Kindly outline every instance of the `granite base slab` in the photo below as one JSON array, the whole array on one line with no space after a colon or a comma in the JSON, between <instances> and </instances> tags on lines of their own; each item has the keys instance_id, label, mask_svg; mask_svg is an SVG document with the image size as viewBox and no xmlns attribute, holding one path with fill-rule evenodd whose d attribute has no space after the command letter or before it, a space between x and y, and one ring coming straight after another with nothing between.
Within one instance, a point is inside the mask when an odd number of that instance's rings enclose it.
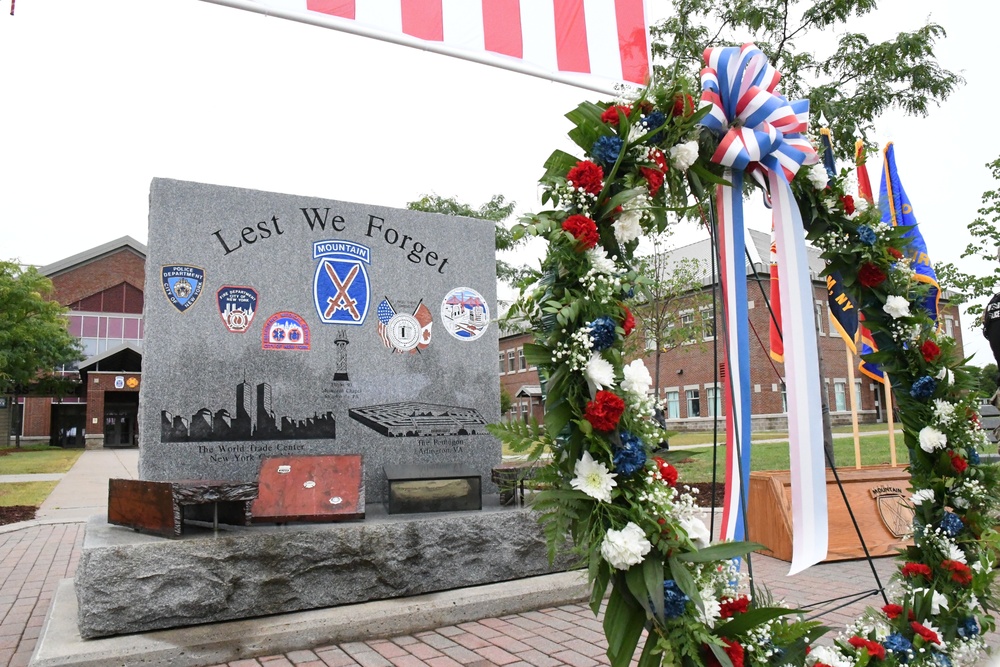
<instances>
[{"instance_id":1,"label":"granite base slab","mask_svg":"<svg viewBox=\"0 0 1000 667\"><path fill-rule=\"evenodd\" d=\"M75 579L80 636L92 638L249 618L417 595L518 579L562 571L572 564L567 557L550 566L544 537L533 511L492 506L479 512L387 516L381 506L369 506L369 517L362 523L232 527L217 532L207 529L173 540L138 533L95 517L89 522Z\"/></svg>"}]
</instances>

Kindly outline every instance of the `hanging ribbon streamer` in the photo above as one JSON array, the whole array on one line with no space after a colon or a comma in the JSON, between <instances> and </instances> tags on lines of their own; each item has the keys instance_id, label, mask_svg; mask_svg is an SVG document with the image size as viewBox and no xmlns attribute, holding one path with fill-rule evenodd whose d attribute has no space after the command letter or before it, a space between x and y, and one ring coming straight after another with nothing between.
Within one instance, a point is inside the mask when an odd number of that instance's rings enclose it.
<instances>
[{"instance_id":1,"label":"hanging ribbon streamer","mask_svg":"<svg viewBox=\"0 0 1000 667\"><path fill-rule=\"evenodd\" d=\"M772 202L779 275L790 446L793 554L789 575L801 571L826 558L828 541L825 474L823 452L820 385L812 290L802 220L788 184L802 164L815 164L819 158L804 135L808 120L808 100L790 102L774 91L781 76L752 43L742 47L710 48L704 55L707 66L702 72L702 103L711 107L701 124L723 137L712 161L726 167L725 177L733 186L718 186L718 226L723 258L723 287L727 332L727 464L726 500L723 515L723 536L730 539L746 539L745 508L750 466L750 395L749 348L742 201L744 171L768 189Z\"/></svg>"}]
</instances>

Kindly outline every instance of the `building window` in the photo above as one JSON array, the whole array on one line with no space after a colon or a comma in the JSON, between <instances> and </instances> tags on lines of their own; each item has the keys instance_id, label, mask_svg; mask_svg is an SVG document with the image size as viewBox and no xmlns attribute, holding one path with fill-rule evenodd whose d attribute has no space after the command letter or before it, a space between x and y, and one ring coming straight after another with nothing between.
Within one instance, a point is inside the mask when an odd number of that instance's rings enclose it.
<instances>
[{"instance_id":1,"label":"building window","mask_svg":"<svg viewBox=\"0 0 1000 667\"><path fill-rule=\"evenodd\" d=\"M814 306L816 327L817 327L817 333L820 335L824 334L823 321L825 317L824 311L827 305L820 301L816 301Z\"/></svg>"},{"instance_id":2,"label":"building window","mask_svg":"<svg viewBox=\"0 0 1000 667\"><path fill-rule=\"evenodd\" d=\"M683 313L679 315L680 326L684 329L685 337L685 343L691 343L695 341L694 330L693 332L694 316L693 312L689 312Z\"/></svg>"},{"instance_id":3,"label":"building window","mask_svg":"<svg viewBox=\"0 0 1000 667\"><path fill-rule=\"evenodd\" d=\"M502 350L499 353L499 373L504 374L506 369L505 360L505 354Z\"/></svg>"},{"instance_id":4,"label":"building window","mask_svg":"<svg viewBox=\"0 0 1000 667\"><path fill-rule=\"evenodd\" d=\"M657 339L656 330L654 326L651 322L647 322L644 327L644 339L646 351L655 351L657 348Z\"/></svg>"},{"instance_id":5,"label":"building window","mask_svg":"<svg viewBox=\"0 0 1000 667\"><path fill-rule=\"evenodd\" d=\"M945 334L950 337L954 337L954 322L953 318L946 316L944 319Z\"/></svg>"},{"instance_id":6,"label":"building window","mask_svg":"<svg viewBox=\"0 0 1000 667\"><path fill-rule=\"evenodd\" d=\"M687 417L700 417L700 393L698 389L687 389L685 392L687 408Z\"/></svg>"},{"instance_id":7,"label":"building window","mask_svg":"<svg viewBox=\"0 0 1000 667\"><path fill-rule=\"evenodd\" d=\"M862 402L861 398L862 380L854 380L855 396L855 409L860 412L862 408Z\"/></svg>"},{"instance_id":8,"label":"building window","mask_svg":"<svg viewBox=\"0 0 1000 667\"><path fill-rule=\"evenodd\" d=\"M529 407L530 399L527 401L521 402L520 409L521 407L521 416L522 420L526 423L528 422L529 414Z\"/></svg>"},{"instance_id":9,"label":"building window","mask_svg":"<svg viewBox=\"0 0 1000 667\"><path fill-rule=\"evenodd\" d=\"M139 316L84 314L72 313L68 318L69 334L79 338L85 357L90 357L116 348L125 343L130 344L141 351L144 334L143 318Z\"/></svg>"},{"instance_id":10,"label":"building window","mask_svg":"<svg viewBox=\"0 0 1000 667\"><path fill-rule=\"evenodd\" d=\"M847 386L845 381L841 380L834 380L834 393L835 411L839 412L843 412L847 411L847 401L846 392Z\"/></svg>"},{"instance_id":11,"label":"building window","mask_svg":"<svg viewBox=\"0 0 1000 667\"><path fill-rule=\"evenodd\" d=\"M668 391L665 393L666 411L666 419L680 419L679 402L679 391Z\"/></svg>"},{"instance_id":12,"label":"building window","mask_svg":"<svg viewBox=\"0 0 1000 667\"><path fill-rule=\"evenodd\" d=\"M523 347L517 349L518 355L519 370L523 371L527 370L527 367L525 355Z\"/></svg>"},{"instance_id":13,"label":"building window","mask_svg":"<svg viewBox=\"0 0 1000 667\"><path fill-rule=\"evenodd\" d=\"M512 373L516 372L515 350L511 349L507 351L508 368L508 372Z\"/></svg>"},{"instance_id":14,"label":"building window","mask_svg":"<svg viewBox=\"0 0 1000 667\"><path fill-rule=\"evenodd\" d=\"M721 401L721 392L719 386L706 386L706 393L708 416L712 417L724 415L724 407Z\"/></svg>"},{"instance_id":15,"label":"building window","mask_svg":"<svg viewBox=\"0 0 1000 667\"><path fill-rule=\"evenodd\" d=\"M702 335L703 339L708 340L714 339L715 335L715 321L713 315L712 308L700 309L700 314L702 322Z\"/></svg>"},{"instance_id":16,"label":"building window","mask_svg":"<svg viewBox=\"0 0 1000 667\"><path fill-rule=\"evenodd\" d=\"M835 317L832 310L828 307L825 309L828 315L829 327L829 331L831 336L838 334L838 330Z\"/></svg>"},{"instance_id":17,"label":"building window","mask_svg":"<svg viewBox=\"0 0 1000 667\"><path fill-rule=\"evenodd\" d=\"M780 386L781 390L782 413L788 413L787 392L787 387L783 378Z\"/></svg>"}]
</instances>

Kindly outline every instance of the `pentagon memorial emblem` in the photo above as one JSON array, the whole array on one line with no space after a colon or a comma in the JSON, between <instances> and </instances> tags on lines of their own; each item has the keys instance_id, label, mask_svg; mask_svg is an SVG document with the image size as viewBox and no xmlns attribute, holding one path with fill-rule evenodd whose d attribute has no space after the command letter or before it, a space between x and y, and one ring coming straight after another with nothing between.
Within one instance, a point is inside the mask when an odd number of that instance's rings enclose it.
<instances>
[{"instance_id":1,"label":"pentagon memorial emblem","mask_svg":"<svg viewBox=\"0 0 1000 667\"><path fill-rule=\"evenodd\" d=\"M880 517L885 527L891 535L898 539L903 539L912 533L915 514L913 506L906 501L902 489L896 487L878 486L870 489L870 493L875 501Z\"/></svg>"},{"instance_id":2,"label":"pentagon memorial emblem","mask_svg":"<svg viewBox=\"0 0 1000 667\"><path fill-rule=\"evenodd\" d=\"M441 306L441 316L444 326L450 335L460 340L471 341L480 338L487 329L490 319L489 308L484 298L475 290L465 287L460 287L450 291L445 297Z\"/></svg>"},{"instance_id":3,"label":"pentagon memorial emblem","mask_svg":"<svg viewBox=\"0 0 1000 667\"><path fill-rule=\"evenodd\" d=\"M221 318L228 331L236 333L243 333L248 329L256 312L258 300L258 293L255 289L245 286L223 286L217 292L217 302Z\"/></svg>"},{"instance_id":4,"label":"pentagon memorial emblem","mask_svg":"<svg viewBox=\"0 0 1000 667\"><path fill-rule=\"evenodd\" d=\"M293 312L283 311L274 314L265 322L262 333L262 350L279 350L308 351L310 347L310 333L308 325L302 317Z\"/></svg>"},{"instance_id":5,"label":"pentagon memorial emblem","mask_svg":"<svg viewBox=\"0 0 1000 667\"><path fill-rule=\"evenodd\" d=\"M394 352L405 353L403 352L417 353L426 349L431 341L431 332L433 324L431 312L422 302L417 305L412 314L397 312L388 299L384 298L379 304L376 310L378 321L376 328L379 336L384 345Z\"/></svg>"},{"instance_id":6,"label":"pentagon memorial emblem","mask_svg":"<svg viewBox=\"0 0 1000 667\"><path fill-rule=\"evenodd\" d=\"M172 305L180 312L185 312L197 301L203 289L205 272L202 268L185 265L167 265L161 267L162 286L165 294Z\"/></svg>"},{"instance_id":7,"label":"pentagon memorial emblem","mask_svg":"<svg viewBox=\"0 0 1000 667\"><path fill-rule=\"evenodd\" d=\"M370 248L353 242L336 240L313 242L313 258L319 260L314 276L314 303L321 322L329 324L362 325L367 317L370 298L370 284L366 266L370 264Z\"/></svg>"}]
</instances>

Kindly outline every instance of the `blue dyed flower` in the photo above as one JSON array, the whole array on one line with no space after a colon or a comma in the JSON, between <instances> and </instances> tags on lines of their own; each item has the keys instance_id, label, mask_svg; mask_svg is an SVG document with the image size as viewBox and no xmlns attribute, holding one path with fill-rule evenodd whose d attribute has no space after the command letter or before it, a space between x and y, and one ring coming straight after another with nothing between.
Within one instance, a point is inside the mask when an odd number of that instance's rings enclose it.
<instances>
[{"instance_id":1,"label":"blue dyed flower","mask_svg":"<svg viewBox=\"0 0 1000 667\"><path fill-rule=\"evenodd\" d=\"M612 165L616 162L623 147L623 143L622 139L616 136L606 135L599 138L592 146L590 153L596 162L601 163L606 166Z\"/></svg>"},{"instance_id":2,"label":"blue dyed flower","mask_svg":"<svg viewBox=\"0 0 1000 667\"><path fill-rule=\"evenodd\" d=\"M909 653L912 649L912 643L899 633L891 633L885 640L883 644L886 649L896 654L900 662L905 663L909 660Z\"/></svg>"},{"instance_id":3,"label":"blue dyed flower","mask_svg":"<svg viewBox=\"0 0 1000 667\"><path fill-rule=\"evenodd\" d=\"M589 324L590 334L594 349L598 351L603 351L611 347L615 342L617 336L614 322L609 316L602 316L597 318Z\"/></svg>"},{"instance_id":4,"label":"blue dyed flower","mask_svg":"<svg viewBox=\"0 0 1000 667\"><path fill-rule=\"evenodd\" d=\"M957 633L960 637L967 638L973 637L979 634L979 628L975 618L973 617L967 617L957 626Z\"/></svg>"},{"instance_id":5,"label":"blue dyed flower","mask_svg":"<svg viewBox=\"0 0 1000 667\"><path fill-rule=\"evenodd\" d=\"M643 118L641 123L647 131L651 131L662 126L666 121L666 117L661 111L656 110ZM654 143L660 143L665 137L664 132L659 132L649 137L647 141Z\"/></svg>"},{"instance_id":6,"label":"blue dyed flower","mask_svg":"<svg viewBox=\"0 0 1000 667\"><path fill-rule=\"evenodd\" d=\"M681 591L675 580L665 580L663 585L664 593L664 613L667 618L675 618L684 614L689 597Z\"/></svg>"},{"instance_id":7,"label":"blue dyed flower","mask_svg":"<svg viewBox=\"0 0 1000 667\"><path fill-rule=\"evenodd\" d=\"M951 512L946 512L939 525L942 531L951 537L955 537L961 532L964 527L962 520L955 514Z\"/></svg>"},{"instance_id":8,"label":"blue dyed flower","mask_svg":"<svg viewBox=\"0 0 1000 667\"><path fill-rule=\"evenodd\" d=\"M646 453L641 439L627 431L623 431L621 435L621 446L614 451L613 458L615 472L624 477L630 477L637 471L642 469L646 461Z\"/></svg>"},{"instance_id":9,"label":"blue dyed flower","mask_svg":"<svg viewBox=\"0 0 1000 667\"><path fill-rule=\"evenodd\" d=\"M862 242L872 247L877 241L877 237L874 231L868 225L859 225L857 229L858 236Z\"/></svg>"},{"instance_id":10,"label":"blue dyed flower","mask_svg":"<svg viewBox=\"0 0 1000 667\"><path fill-rule=\"evenodd\" d=\"M914 382L910 389L910 393L912 397L923 400L929 399L935 392L937 385L937 380L929 376L923 376Z\"/></svg>"},{"instance_id":11,"label":"blue dyed flower","mask_svg":"<svg viewBox=\"0 0 1000 667\"><path fill-rule=\"evenodd\" d=\"M980 465L980 457L977 450L973 447L967 448L967 457L970 464L975 465Z\"/></svg>"},{"instance_id":12,"label":"blue dyed flower","mask_svg":"<svg viewBox=\"0 0 1000 667\"><path fill-rule=\"evenodd\" d=\"M939 667L952 667L952 663L949 657L943 653L939 653L935 652L932 656L935 664Z\"/></svg>"}]
</instances>

